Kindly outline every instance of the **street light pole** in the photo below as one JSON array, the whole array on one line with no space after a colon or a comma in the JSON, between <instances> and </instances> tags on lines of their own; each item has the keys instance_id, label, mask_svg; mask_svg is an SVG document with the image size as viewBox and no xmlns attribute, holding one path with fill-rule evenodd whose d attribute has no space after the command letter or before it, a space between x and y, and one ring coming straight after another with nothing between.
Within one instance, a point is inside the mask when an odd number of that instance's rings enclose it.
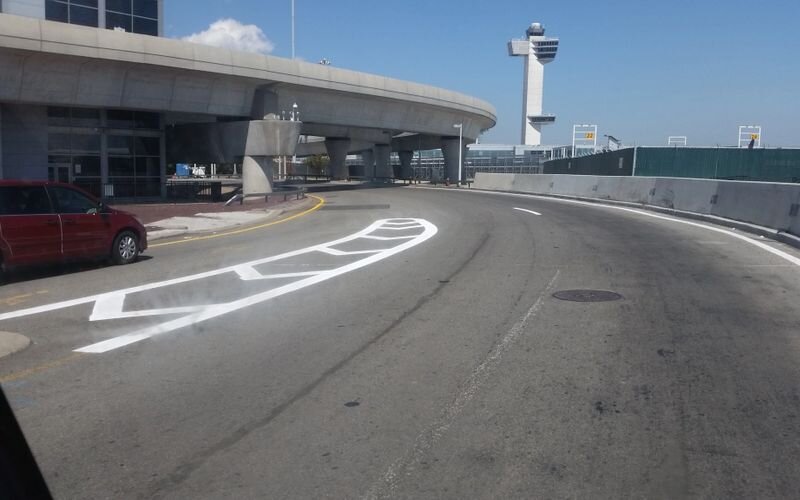
<instances>
[{"instance_id":1,"label":"street light pole","mask_svg":"<svg viewBox=\"0 0 800 500\"><path fill-rule=\"evenodd\" d=\"M459 129L459 142L458 159L459 157L458 164L458 174L457 185L460 186L462 178L462 153L463 131L463 123L459 123L452 126Z\"/></svg>"},{"instance_id":2,"label":"street light pole","mask_svg":"<svg viewBox=\"0 0 800 500\"><path fill-rule=\"evenodd\" d=\"M291 58L295 60L295 0L291 0Z\"/></svg>"},{"instance_id":3,"label":"street light pole","mask_svg":"<svg viewBox=\"0 0 800 500\"><path fill-rule=\"evenodd\" d=\"M292 107L293 111L292 112L292 121L300 121L299 112L298 106L296 102L294 102ZM296 155L295 153L292 158L292 164L293 170L297 160ZM288 171L285 171L286 174L288 174Z\"/></svg>"}]
</instances>

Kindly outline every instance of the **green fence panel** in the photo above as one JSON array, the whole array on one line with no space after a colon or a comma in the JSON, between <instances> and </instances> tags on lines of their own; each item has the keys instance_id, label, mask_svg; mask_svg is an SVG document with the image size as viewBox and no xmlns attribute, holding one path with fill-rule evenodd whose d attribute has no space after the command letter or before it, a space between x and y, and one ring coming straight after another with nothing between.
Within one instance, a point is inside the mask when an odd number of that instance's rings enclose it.
<instances>
[{"instance_id":1,"label":"green fence panel","mask_svg":"<svg viewBox=\"0 0 800 500\"><path fill-rule=\"evenodd\" d=\"M752 149L726 148L660 148L638 147L636 155L635 176L677 177L796 183L800 182L800 149Z\"/></svg>"}]
</instances>

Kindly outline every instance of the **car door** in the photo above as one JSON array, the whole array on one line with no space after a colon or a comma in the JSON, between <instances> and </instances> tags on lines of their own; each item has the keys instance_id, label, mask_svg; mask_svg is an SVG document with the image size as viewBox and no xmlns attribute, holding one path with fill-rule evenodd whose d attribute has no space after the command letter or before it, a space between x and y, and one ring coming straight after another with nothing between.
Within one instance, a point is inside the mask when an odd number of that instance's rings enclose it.
<instances>
[{"instance_id":1,"label":"car door","mask_svg":"<svg viewBox=\"0 0 800 500\"><path fill-rule=\"evenodd\" d=\"M98 212L98 202L88 197L80 191L63 186L47 186L55 203L56 210L60 218L63 236L63 254L65 258L81 258L94 257L108 254L110 250L110 234L111 226L109 217Z\"/></svg>"},{"instance_id":2,"label":"car door","mask_svg":"<svg viewBox=\"0 0 800 500\"><path fill-rule=\"evenodd\" d=\"M54 213L53 206L44 186L0 186L0 236L3 240L7 255L4 255L8 264L30 264L58 260L62 254L61 227L58 215Z\"/></svg>"}]
</instances>

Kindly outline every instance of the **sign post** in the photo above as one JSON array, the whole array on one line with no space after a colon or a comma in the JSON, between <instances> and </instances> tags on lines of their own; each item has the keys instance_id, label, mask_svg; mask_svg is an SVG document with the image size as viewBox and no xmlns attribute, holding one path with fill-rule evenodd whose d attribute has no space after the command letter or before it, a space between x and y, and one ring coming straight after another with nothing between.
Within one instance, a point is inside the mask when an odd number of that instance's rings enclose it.
<instances>
[{"instance_id":1,"label":"sign post","mask_svg":"<svg viewBox=\"0 0 800 500\"><path fill-rule=\"evenodd\" d=\"M572 157L577 157L580 150L589 150L589 152L580 154L582 155L594 153L597 145L597 125L593 124L577 124L573 126L572 143Z\"/></svg>"}]
</instances>

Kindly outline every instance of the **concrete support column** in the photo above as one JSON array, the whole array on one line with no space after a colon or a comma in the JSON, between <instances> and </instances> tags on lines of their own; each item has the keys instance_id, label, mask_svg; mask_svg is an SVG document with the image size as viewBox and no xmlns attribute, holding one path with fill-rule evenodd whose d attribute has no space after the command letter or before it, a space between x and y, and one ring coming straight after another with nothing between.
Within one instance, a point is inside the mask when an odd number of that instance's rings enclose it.
<instances>
[{"instance_id":1,"label":"concrete support column","mask_svg":"<svg viewBox=\"0 0 800 500\"><path fill-rule=\"evenodd\" d=\"M381 178L393 178L394 176L393 170L391 164L391 146L387 144L376 144L373 149L375 157L375 176Z\"/></svg>"},{"instance_id":2,"label":"concrete support column","mask_svg":"<svg viewBox=\"0 0 800 500\"><path fill-rule=\"evenodd\" d=\"M375 158L372 150L366 150L361 152L362 161L363 165L363 176L368 179L374 178L376 174L375 173Z\"/></svg>"},{"instance_id":3,"label":"concrete support column","mask_svg":"<svg viewBox=\"0 0 800 500\"><path fill-rule=\"evenodd\" d=\"M272 185L273 179L273 157L269 156L244 156L242 167L242 173L243 193L245 198L262 196L273 191Z\"/></svg>"},{"instance_id":4,"label":"concrete support column","mask_svg":"<svg viewBox=\"0 0 800 500\"><path fill-rule=\"evenodd\" d=\"M442 151L445 162L445 170L444 177L452 183L458 182L459 160L459 137L442 137ZM461 155L463 162L466 157L467 147L467 142L463 140ZM462 177L465 177L465 173L462 166Z\"/></svg>"},{"instance_id":5,"label":"concrete support column","mask_svg":"<svg viewBox=\"0 0 800 500\"><path fill-rule=\"evenodd\" d=\"M349 170L346 164L346 159L351 143L350 139L344 138L329 138L325 140L325 146L330 160L328 167L332 179L337 180L345 180L349 179Z\"/></svg>"},{"instance_id":6,"label":"concrete support column","mask_svg":"<svg viewBox=\"0 0 800 500\"><path fill-rule=\"evenodd\" d=\"M404 179L411 179L413 176L412 160L413 160L414 151L409 150L407 151L399 151L398 154L401 165L400 173L400 177Z\"/></svg>"}]
</instances>

